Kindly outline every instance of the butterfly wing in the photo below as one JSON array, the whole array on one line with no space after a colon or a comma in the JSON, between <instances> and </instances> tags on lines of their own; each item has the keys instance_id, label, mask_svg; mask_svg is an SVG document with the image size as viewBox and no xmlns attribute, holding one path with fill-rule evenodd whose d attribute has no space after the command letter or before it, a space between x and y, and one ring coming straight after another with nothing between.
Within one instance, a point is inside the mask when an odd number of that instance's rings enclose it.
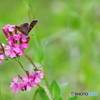
<instances>
[{"instance_id":1,"label":"butterfly wing","mask_svg":"<svg viewBox=\"0 0 100 100\"><path fill-rule=\"evenodd\" d=\"M33 20L30 24L28 28L28 34L36 24L38 21L39 20Z\"/></svg>"},{"instance_id":2,"label":"butterfly wing","mask_svg":"<svg viewBox=\"0 0 100 100\"><path fill-rule=\"evenodd\" d=\"M30 24L29 26L29 23L24 23L19 26L16 26L14 27L25 35L29 35L28 34L36 24L38 21L39 20L33 20Z\"/></svg>"},{"instance_id":3,"label":"butterfly wing","mask_svg":"<svg viewBox=\"0 0 100 100\"><path fill-rule=\"evenodd\" d=\"M24 23L19 26L15 26L15 28L16 28L21 32L26 35L27 35L28 31L29 23Z\"/></svg>"}]
</instances>

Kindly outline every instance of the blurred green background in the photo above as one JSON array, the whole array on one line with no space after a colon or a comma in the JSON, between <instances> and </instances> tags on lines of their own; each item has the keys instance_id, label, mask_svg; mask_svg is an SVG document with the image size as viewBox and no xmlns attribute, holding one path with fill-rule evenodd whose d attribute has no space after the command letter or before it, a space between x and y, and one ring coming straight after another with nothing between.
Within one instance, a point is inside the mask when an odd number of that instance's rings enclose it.
<instances>
[{"instance_id":1,"label":"blurred green background","mask_svg":"<svg viewBox=\"0 0 100 100\"><path fill-rule=\"evenodd\" d=\"M31 0L32 11L33 17L31 20L38 19L39 21L32 31L30 33L31 39L29 43L31 47L26 50L26 54L30 56L34 61L41 64L42 65L47 77L49 82L51 83L54 78L57 81L59 85L67 82L69 83L64 94L62 96L63 99L66 100L70 97L70 92L74 91L75 92L96 92L100 93L100 38L100 0ZM10 24L19 25L25 22L30 22L26 6L22 0L0 0L0 29L1 27L0 34L0 42L6 44L7 42L4 35L2 31L2 26L3 28L6 24ZM2 94L2 100L9 100L12 96L11 88L9 88L9 84L12 80L12 78L17 76L19 74L23 76L24 76L24 73L19 64L15 61L10 59L6 62L7 61L3 61L3 65L1 65L0 70L0 90ZM32 91L28 92L20 92L16 94L15 95L13 100L32 100L32 97L36 88L33 88ZM25 68L30 71L33 68L29 61L23 56L22 56L20 60ZM96 96L78 96L78 100L98 100L100 99L100 95ZM37 99L40 100L42 99Z\"/></svg>"}]
</instances>

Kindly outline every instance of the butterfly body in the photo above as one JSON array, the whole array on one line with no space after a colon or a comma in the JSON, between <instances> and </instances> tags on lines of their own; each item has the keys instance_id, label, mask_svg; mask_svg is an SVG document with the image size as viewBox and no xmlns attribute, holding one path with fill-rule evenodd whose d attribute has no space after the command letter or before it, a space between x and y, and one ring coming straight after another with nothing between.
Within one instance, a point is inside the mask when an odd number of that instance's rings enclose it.
<instances>
[{"instance_id":1,"label":"butterfly body","mask_svg":"<svg viewBox=\"0 0 100 100\"><path fill-rule=\"evenodd\" d=\"M29 35L28 34L36 24L38 21L39 20L33 20L30 24L28 23L24 23L19 26L16 26L14 27L25 35Z\"/></svg>"}]
</instances>

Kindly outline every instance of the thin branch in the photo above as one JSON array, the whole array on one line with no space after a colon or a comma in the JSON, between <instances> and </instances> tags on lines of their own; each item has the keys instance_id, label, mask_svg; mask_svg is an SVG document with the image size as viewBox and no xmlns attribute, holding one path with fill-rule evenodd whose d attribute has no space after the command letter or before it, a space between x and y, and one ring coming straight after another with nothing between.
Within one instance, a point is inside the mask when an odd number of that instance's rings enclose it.
<instances>
[{"instance_id":1,"label":"thin branch","mask_svg":"<svg viewBox=\"0 0 100 100\"><path fill-rule=\"evenodd\" d=\"M50 100L54 100L50 93L49 89L45 86L42 86L45 92L49 99Z\"/></svg>"},{"instance_id":2,"label":"thin branch","mask_svg":"<svg viewBox=\"0 0 100 100\"><path fill-rule=\"evenodd\" d=\"M28 55L24 54L25 57L30 61L33 66L34 66L35 70L39 70L38 69L32 60Z\"/></svg>"},{"instance_id":3,"label":"thin branch","mask_svg":"<svg viewBox=\"0 0 100 100\"><path fill-rule=\"evenodd\" d=\"M35 92L33 97L32 100L36 100L37 92L38 94L38 88Z\"/></svg>"},{"instance_id":4,"label":"thin branch","mask_svg":"<svg viewBox=\"0 0 100 100\"><path fill-rule=\"evenodd\" d=\"M20 65L22 69L26 72L26 71L23 66L19 60L16 60Z\"/></svg>"}]
</instances>

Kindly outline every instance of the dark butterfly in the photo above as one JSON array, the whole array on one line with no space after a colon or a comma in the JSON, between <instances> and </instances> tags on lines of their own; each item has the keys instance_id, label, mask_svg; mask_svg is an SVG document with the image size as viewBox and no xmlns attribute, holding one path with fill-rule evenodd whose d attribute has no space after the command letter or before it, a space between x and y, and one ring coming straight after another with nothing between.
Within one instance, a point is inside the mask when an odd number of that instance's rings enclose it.
<instances>
[{"instance_id":1,"label":"dark butterfly","mask_svg":"<svg viewBox=\"0 0 100 100\"><path fill-rule=\"evenodd\" d=\"M29 35L28 34L36 24L38 21L39 20L33 20L30 24L28 23L24 23L19 26L16 26L14 27L25 35Z\"/></svg>"}]
</instances>

